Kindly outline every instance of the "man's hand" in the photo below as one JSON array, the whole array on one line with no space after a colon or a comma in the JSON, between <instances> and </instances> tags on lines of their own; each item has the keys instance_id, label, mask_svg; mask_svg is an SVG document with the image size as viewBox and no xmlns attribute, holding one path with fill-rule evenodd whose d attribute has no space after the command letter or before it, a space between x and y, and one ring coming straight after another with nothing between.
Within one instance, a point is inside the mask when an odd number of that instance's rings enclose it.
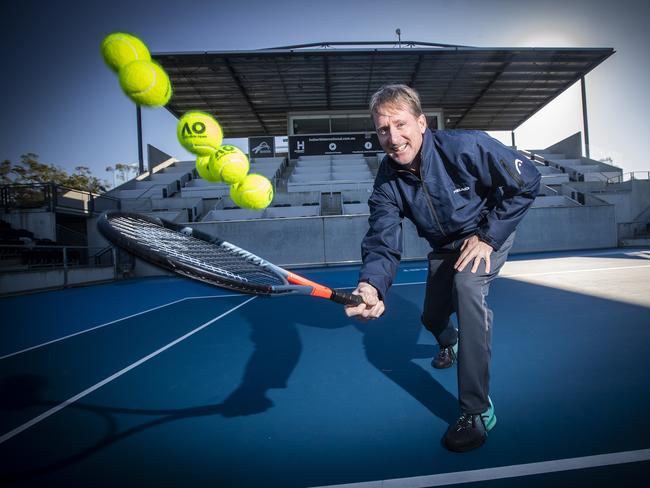
<instances>
[{"instance_id":1,"label":"man's hand","mask_svg":"<svg viewBox=\"0 0 650 488\"><path fill-rule=\"evenodd\" d=\"M474 262L471 271L472 273L476 273L480 264L481 259L485 260L485 269L486 273L490 273L490 255L493 251L493 248L488 244L482 241L481 242L477 236L472 236L464 241L461 247L461 253L457 261L454 266L457 271L463 271L466 266L473 260Z\"/></svg>"},{"instance_id":2,"label":"man's hand","mask_svg":"<svg viewBox=\"0 0 650 488\"><path fill-rule=\"evenodd\" d=\"M358 316L359 318L366 319L374 319L379 317L383 314L385 309L384 302L380 299L377 291L371 284L364 282L360 282L352 294L363 296L364 303L354 306L345 306L345 312L348 317Z\"/></svg>"}]
</instances>

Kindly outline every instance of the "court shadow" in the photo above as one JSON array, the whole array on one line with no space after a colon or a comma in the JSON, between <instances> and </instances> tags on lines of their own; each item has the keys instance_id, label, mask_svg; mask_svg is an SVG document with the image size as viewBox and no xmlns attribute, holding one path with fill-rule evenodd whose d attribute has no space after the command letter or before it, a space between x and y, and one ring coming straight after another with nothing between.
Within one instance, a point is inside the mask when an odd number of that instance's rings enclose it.
<instances>
[{"instance_id":1,"label":"court shadow","mask_svg":"<svg viewBox=\"0 0 650 488\"><path fill-rule=\"evenodd\" d=\"M249 305L241 308L240 313L249 326L251 331L250 338L254 346L254 350L249 359L244 371L240 384L221 404L219 413L225 417L237 417L261 413L272 407L273 403L267 396L268 390L286 388L288 379L299 360L302 348L295 322L288 317L284 317L280 320L269 320L264 315L265 307L260 305L257 300Z\"/></svg>"},{"instance_id":2,"label":"court shadow","mask_svg":"<svg viewBox=\"0 0 650 488\"><path fill-rule=\"evenodd\" d=\"M322 329L333 329L352 326L362 333L366 358L375 368L418 401L432 413L447 423L453 422L457 416L458 400L431 376L431 371L424 369L412 360L432 357L438 350L436 346L419 344L419 339L422 329L419 306L401 297L398 292L392 292L387 305L387 314L378 320L367 322L347 318L341 307L325 302L316 302L311 298L297 297L286 298L287 307L283 309L281 318L266 321L262 318L266 307L263 298L241 309L241 314L251 328L251 338L255 348L248 362L239 387L228 396L222 405L222 416L231 417L261 413L274 405L266 395L267 390L274 388L286 388L288 380L299 360L302 348L298 331L299 327L314 327Z\"/></svg>"},{"instance_id":3,"label":"court shadow","mask_svg":"<svg viewBox=\"0 0 650 488\"><path fill-rule=\"evenodd\" d=\"M422 332L429 334L423 328L420 321L420 308L412 302L400 296L398 290L393 290L386 299L386 313L380 319L356 324L358 329L364 334L364 345L367 359L374 367L418 401L434 415L447 423L454 423L458 414L458 400L431 376L431 370L425 369L413 361L415 359L430 358L439 351L437 346L420 344L419 339Z\"/></svg>"}]
</instances>

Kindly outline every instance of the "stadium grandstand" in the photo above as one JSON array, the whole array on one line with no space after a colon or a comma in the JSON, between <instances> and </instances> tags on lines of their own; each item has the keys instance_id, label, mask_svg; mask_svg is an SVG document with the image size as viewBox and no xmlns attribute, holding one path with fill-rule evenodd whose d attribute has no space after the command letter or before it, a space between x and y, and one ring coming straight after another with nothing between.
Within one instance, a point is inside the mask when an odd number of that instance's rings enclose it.
<instances>
[{"instance_id":1,"label":"stadium grandstand","mask_svg":"<svg viewBox=\"0 0 650 488\"><path fill-rule=\"evenodd\" d=\"M115 279L122 276L160 274L158 270L122 255L108 244L96 230L96 219L103 210L118 209L146 214L189 225L219 236L283 266L328 265L360 262L360 242L367 229L368 198L383 155L366 108L371 94L385 83L405 83L419 90L430 129L471 129L512 132L512 146L516 147L515 130L572 85L580 83L585 94L585 76L615 53L612 48L482 48L404 41L397 49L392 42L305 44L252 51L160 53L153 56L168 72L175 92L167 108L176 118L192 108L215 114L228 138L247 138L252 172L263 174L273 182L276 196L266 210L242 210L230 199L227 185L201 180L192 161L182 161L148 145L146 169L141 155L139 176L100 196L50 185L2 187L0 294ZM556 251L650 245L650 182L647 173L624 173L621 167L590 159L586 99L583 95L584 130L546 148L518 149L536 163L542 176L542 189L527 217L519 227L513 252ZM410 222L404 222L404 259L423 259L430 250ZM286 147L275 146L278 138L286 140Z\"/></svg>"}]
</instances>

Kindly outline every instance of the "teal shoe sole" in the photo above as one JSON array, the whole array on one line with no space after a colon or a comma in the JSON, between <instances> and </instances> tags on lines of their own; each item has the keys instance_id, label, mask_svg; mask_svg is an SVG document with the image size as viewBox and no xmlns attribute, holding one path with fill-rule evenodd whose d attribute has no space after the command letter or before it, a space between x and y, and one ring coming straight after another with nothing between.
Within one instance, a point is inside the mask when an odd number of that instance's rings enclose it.
<instances>
[{"instance_id":1,"label":"teal shoe sole","mask_svg":"<svg viewBox=\"0 0 650 488\"><path fill-rule=\"evenodd\" d=\"M493 429L497 422L496 414L495 416L493 412L492 414L487 420L485 423L486 428L488 432Z\"/></svg>"},{"instance_id":2,"label":"teal shoe sole","mask_svg":"<svg viewBox=\"0 0 650 488\"><path fill-rule=\"evenodd\" d=\"M486 429L488 432L493 429L497 422L496 416L494 412L494 407L492 402L490 398L488 397L489 402L490 406L486 413L482 415Z\"/></svg>"}]
</instances>

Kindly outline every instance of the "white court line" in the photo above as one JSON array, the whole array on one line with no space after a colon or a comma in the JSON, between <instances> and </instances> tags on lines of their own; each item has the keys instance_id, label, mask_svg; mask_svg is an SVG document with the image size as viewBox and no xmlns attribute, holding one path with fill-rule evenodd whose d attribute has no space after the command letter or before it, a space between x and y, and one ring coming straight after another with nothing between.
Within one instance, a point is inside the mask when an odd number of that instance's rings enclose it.
<instances>
[{"instance_id":1,"label":"white court line","mask_svg":"<svg viewBox=\"0 0 650 488\"><path fill-rule=\"evenodd\" d=\"M319 488L421 488L509 478L605 466L628 463L646 461L650 460L650 449L639 450L556 460L466 471L444 473L433 475L365 482L323 486Z\"/></svg>"},{"instance_id":2,"label":"white court line","mask_svg":"<svg viewBox=\"0 0 650 488\"><path fill-rule=\"evenodd\" d=\"M575 270L554 271L534 273L503 274L498 275L497 278L514 278L527 277L551 275L564 274L587 272L591 272L615 270L627 269L650 268L650 265L640 265L638 266L622 266L618 267L596 268L581 269ZM426 283L426 281L419 281L421 282L416 282L394 283L393 286L417 285ZM426 270L426 268L422 268L422 270Z\"/></svg>"},{"instance_id":3,"label":"white court line","mask_svg":"<svg viewBox=\"0 0 650 488\"><path fill-rule=\"evenodd\" d=\"M158 309L162 308L182 302L186 300L202 299L207 298L238 297L243 295L237 294L229 294L227 295L215 295L209 296L187 297L171 302L127 316L83 330L61 337L36 345L1 356L0 355L0 360L4 359L23 353L42 347L77 336L112 324L154 311Z\"/></svg>"},{"instance_id":4,"label":"white court line","mask_svg":"<svg viewBox=\"0 0 650 488\"><path fill-rule=\"evenodd\" d=\"M560 274L565 274L587 272L608 271L612 270L629 269L646 268L650 268L650 265L641 265L639 266L623 266L617 267L597 268L581 269L575 270L557 271L543 272L533 273L511 274L505 274L498 277L505 278L512 278L525 277L542 276Z\"/></svg>"},{"instance_id":5,"label":"white court line","mask_svg":"<svg viewBox=\"0 0 650 488\"><path fill-rule=\"evenodd\" d=\"M214 318L159 349L144 357L92 386L27 422L0 437L0 444L1 444L27 429L40 422L71 404L84 397L131 370L205 328L258 297L254 296Z\"/></svg>"}]
</instances>

